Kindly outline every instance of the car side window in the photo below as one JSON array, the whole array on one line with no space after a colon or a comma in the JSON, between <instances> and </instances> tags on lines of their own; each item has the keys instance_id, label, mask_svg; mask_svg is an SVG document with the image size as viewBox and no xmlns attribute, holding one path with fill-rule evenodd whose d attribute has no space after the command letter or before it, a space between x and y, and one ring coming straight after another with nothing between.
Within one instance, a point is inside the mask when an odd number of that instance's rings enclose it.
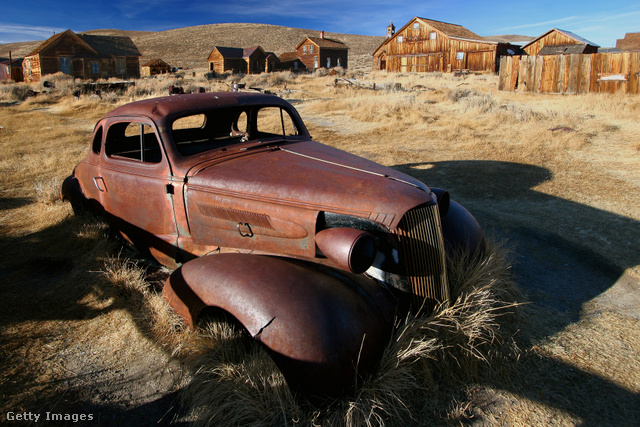
<instances>
[{"instance_id":1,"label":"car side window","mask_svg":"<svg viewBox=\"0 0 640 427\"><path fill-rule=\"evenodd\" d=\"M147 163L159 163L162 159L160 145L155 133L150 125L136 122L122 122L113 124L108 128L107 137L105 143L105 153L110 157L117 157L129 159Z\"/></svg>"},{"instance_id":2,"label":"car side window","mask_svg":"<svg viewBox=\"0 0 640 427\"><path fill-rule=\"evenodd\" d=\"M278 107L266 107L259 110L257 114L256 126L258 133L257 138L262 138L279 136L284 137L297 135L297 130L291 117L287 111Z\"/></svg>"},{"instance_id":3,"label":"car side window","mask_svg":"<svg viewBox=\"0 0 640 427\"><path fill-rule=\"evenodd\" d=\"M92 143L92 151L97 154L101 153L101 148L103 132L103 128L104 127L100 126L95 130L94 137Z\"/></svg>"}]
</instances>

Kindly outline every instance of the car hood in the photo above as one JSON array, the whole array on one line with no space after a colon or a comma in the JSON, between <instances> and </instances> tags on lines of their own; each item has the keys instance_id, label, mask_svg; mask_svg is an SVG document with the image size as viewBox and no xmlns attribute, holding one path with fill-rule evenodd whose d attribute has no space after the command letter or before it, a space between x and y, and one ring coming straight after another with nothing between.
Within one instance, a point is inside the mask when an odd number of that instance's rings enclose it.
<instances>
[{"instance_id":1,"label":"car hood","mask_svg":"<svg viewBox=\"0 0 640 427\"><path fill-rule=\"evenodd\" d=\"M189 171L187 191L205 191L232 197L331 212L348 214L370 219L394 228L407 210L435 199L426 185L410 176L346 152L312 141L306 141L280 146L249 148L236 157L214 160Z\"/></svg>"}]
</instances>

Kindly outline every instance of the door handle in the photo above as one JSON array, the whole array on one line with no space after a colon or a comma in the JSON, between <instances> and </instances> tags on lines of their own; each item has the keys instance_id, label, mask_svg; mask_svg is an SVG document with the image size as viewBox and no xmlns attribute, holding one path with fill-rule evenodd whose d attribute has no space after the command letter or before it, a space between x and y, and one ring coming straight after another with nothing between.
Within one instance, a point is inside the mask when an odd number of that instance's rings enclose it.
<instances>
[{"instance_id":1,"label":"door handle","mask_svg":"<svg viewBox=\"0 0 640 427\"><path fill-rule=\"evenodd\" d=\"M101 192L105 192L106 190L106 188L103 177L99 176L97 177L93 177L93 181L97 189Z\"/></svg>"}]
</instances>

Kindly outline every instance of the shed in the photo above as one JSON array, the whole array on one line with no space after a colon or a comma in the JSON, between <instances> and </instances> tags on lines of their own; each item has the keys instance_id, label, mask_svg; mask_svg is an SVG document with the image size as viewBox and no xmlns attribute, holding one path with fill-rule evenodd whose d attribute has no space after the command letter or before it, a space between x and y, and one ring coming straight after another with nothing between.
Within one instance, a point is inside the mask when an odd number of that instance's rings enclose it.
<instances>
[{"instance_id":1,"label":"shed","mask_svg":"<svg viewBox=\"0 0 640 427\"><path fill-rule=\"evenodd\" d=\"M171 72L171 66L161 59L155 59L147 62L141 66L141 76L152 76L156 75L167 74Z\"/></svg>"},{"instance_id":2,"label":"shed","mask_svg":"<svg viewBox=\"0 0 640 427\"><path fill-rule=\"evenodd\" d=\"M267 67L266 62L267 55L261 46L244 49L242 48L215 46L208 58L209 66L209 71L217 73L223 73L228 72L254 74L264 72Z\"/></svg>"},{"instance_id":3,"label":"shed","mask_svg":"<svg viewBox=\"0 0 640 427\"><path fill-rule=\"evenodd\" d=\"M297 51L292 52L288 52L282 53L279 57L280 64L279 68L282 70L297 71L301 71L306 70L306 67L302 61L298 57Z\"/></svg>"},{"instance_id":4,"label":"shed","mask_svg":"<svg viewBox=\"0 0 640 427\"><path fill-rule=\"evenodd\" d=\"M487 40L467 29L459 25L418 17L414 17L398 31L394 32L392 23L387 29L387 38L376 50L373 54L373 69L395 72L448 72L458 69L464 69L481 72L494 72L498 70L500 56L517 54L518 47L510 44Z\"/></svg>"},{"instance_id":5,"label":"shed","mask_svg":"<svg viewBox=\"0 0 640 427\"><path fill-rule=\"evenodd\" d=\"M524 51L529 55L550 54L579 53L583 53L588 54L593 53L597 53L599 46L569 31L554 28L550 30L523 46ZM568 45L577 45L580 47L571 47ZM539 53L545 48L544 53ZM559 46L553 49L552 46Z\"/></svg>"},{"instance_id":6,"label":"shed","mask_svg":"<svg viewBox=\"0 0 640 427\"><path fill-rule=\"evenodd\" d=\"M616 47L622 51L640 51L640 33L626 33L624 38L616 40Z\"/></svg>"},{"instance_id":7,"label":"shed","mask_svg":"<svg viewBox=\"0 0 640 427\"><path fill-rule=\"evenodd\" d=\"M127 78L136 78L140 76L139 51L130 37L114 36L104 36L81 34L76 34L70 30L68 30L51 37L24 58L23 63L24 80L28 82L38 81L44 75L60 72L84 79L93 79L114 77Z\"/></svg>"},{"instance_id":8,"label":"shed","mask_svg":"<svg viewBox=\"0 0 640 427\"><path fill-rule=\"evenodd\" d=\"M304 65L307 69L312 70L319 68L326 68L328 69L336 67L348 68L348 46L339 40L325 38L324 31L320 31L320 37L307 37L296 46L297 57Z\"/></svg>"}]
</instances>

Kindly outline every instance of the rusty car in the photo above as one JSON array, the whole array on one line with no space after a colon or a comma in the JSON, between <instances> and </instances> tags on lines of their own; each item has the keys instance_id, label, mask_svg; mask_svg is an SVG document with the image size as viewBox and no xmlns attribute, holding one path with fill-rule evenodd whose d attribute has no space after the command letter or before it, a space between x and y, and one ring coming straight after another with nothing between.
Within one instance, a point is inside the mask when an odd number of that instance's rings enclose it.
<instances>
[{"instance_id":1,"label":"rusty car","mask_svg":"<svg viewBox=\"0 0 640 427\"><path fill-rule=\"evenodd\" d=\"M87 155L62 184L61 194L77 210L88 210L105 215L110 225L143 252L173 270L162 290L167 301L189 326L195 326L210 307L219 310L236 321L267 350L293 391L314 395L333 394L347 390L360 378L374 370L391 335L395 319L410 312L427 312L448 301L447 255L457 251L475 252L483 246L483 233L475 218L443 189L431 188L412 176L313 140L294 106L278 96L255 93L231 92L176 95L139 101L116 108L97 122Z\"/></svg>"}]
</instances>

